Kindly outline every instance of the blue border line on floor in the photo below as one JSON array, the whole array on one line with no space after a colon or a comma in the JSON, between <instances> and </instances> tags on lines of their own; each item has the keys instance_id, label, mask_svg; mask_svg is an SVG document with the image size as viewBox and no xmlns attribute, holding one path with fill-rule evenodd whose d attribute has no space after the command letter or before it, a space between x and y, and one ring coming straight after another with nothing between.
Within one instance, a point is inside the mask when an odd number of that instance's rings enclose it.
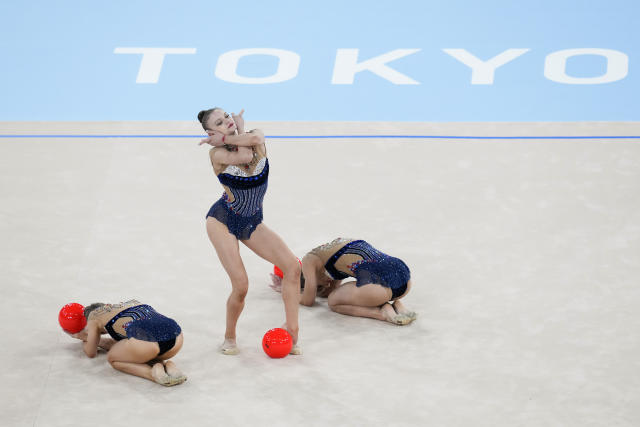
<instances>
[{"instance_id":1,"label":"blue border line on floor","mask_svg":"<svg viewBox=\"0 0 640 427\"><path fill-rule=\"evenodd\" d=\"M629 136L608 136L604 135L600 136L471 136L449 135L266 135L265 138L272 139L450 139L481 140L578 140L613 139L640 139L640 136L633 135ZM206 135L143 135L115 134L111 135L97 134L48 134L44 135L28 134L0 134L0 138L93 138L97 139L114 138L195 138L204 138Z\"/></svg>"}]
</instances>

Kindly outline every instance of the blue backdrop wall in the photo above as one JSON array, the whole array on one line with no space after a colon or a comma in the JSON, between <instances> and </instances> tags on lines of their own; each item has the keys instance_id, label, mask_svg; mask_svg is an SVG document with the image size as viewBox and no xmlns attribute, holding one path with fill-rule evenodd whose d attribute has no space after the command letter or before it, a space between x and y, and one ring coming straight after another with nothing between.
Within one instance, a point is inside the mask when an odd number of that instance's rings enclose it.
<instances>
[{"instance_id":1,"label":"blue backdrop wall","mask_svg":"<svg viewBox=\"0 0 640 427\"><path fill-rule=\"evenodd\" d=\"M640 121L640 79L636 65L640 56L640 37L637 23L640 7L637 1L540 0L533 2L501 1L332 1L315 2L293 1L151 1L111 0L106 2L33 0L26 2L3 2L0 8L2 66L0 70L0 120L192 120L200 109L216 105L233 112L244 108L250 120L396 121Z\"/></svg>"}]
</instances>

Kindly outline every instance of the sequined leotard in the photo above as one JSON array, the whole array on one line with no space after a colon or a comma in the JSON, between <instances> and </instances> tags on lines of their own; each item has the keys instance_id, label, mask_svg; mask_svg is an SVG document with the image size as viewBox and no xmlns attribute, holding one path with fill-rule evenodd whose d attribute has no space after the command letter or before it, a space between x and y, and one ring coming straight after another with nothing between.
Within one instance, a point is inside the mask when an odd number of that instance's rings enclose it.
<instances>
[{"instance_id":1,"label":"sequined leotard","mask_svg":"<svg viewBox=\"0 0 640 427\"><path fill-rule=\"evenodd\" d=\"M342 238L337 238L331 242L314 248L311 252L322 260L326 272L333 280L340 280L349 277L355 277L357 287L372 283L379 284L392 290L392 298L397 298L406 292L408 282L410 278L410 270L402 260L390 256L379 251L363 240L358 240Z\"/></svg>"},{"instance_id":2,"label":"sequined leotard","mask_svg":"<svg viewBox=\"0 0 640 427\"><path fill-rule=\"evenodd\" d=\"M173 320L157 312L149 305L141 304L126 308L118 313L105 325L105 329L113 339L117 341L128 338L133 338L146 341L157 342L160 347L160 351L159 355L163 354L174 346L176 338L181 332L180 326ZM122 318L128 318L132 319L123 325L124 334L115 330L115 323Z\"/></svg>"},{"instance_id":3,"label":"sequined leotard","mask_svg":"<svg viewBox=\"0 0 640 427\"><path fill-rule=\"evenodd\" d=\"M253 232L263 219L262 206L268 183L269 165L267 157L263 157L258 160L253 171L249 171L244 167L229 165L218 177L219 181L225 188L223 195L210 209L207 215L215 218L227 226L230 233L240 240L248 240ZM254 156L258 156L255 149Z\"/></svg>"}]
</instances>

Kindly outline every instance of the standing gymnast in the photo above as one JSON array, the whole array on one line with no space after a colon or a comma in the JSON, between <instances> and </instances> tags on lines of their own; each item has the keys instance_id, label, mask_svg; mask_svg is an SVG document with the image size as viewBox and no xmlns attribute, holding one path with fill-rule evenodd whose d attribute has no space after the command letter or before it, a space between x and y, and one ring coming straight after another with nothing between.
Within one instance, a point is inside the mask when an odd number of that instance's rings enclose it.
<instances>
[{"instance_id":1,"label":"standing gymnast","mask_svg":"<svg viewBox=\"0 0 640 427\"><path fill-rule=\"evenodd\" d=\"M400 301L411 289L410 270L402 260L382 253L364 240L338 238L313 249L302 258L302 270L304 278L304 289L299 303L308 306L313 305L316 297L328 297L328 304L332 311L347 315L373 318L404 326L416 319L417 314L407 309ZM280 290L279 277L272 275L273 285L271 286L276 292ZM344 283L341 281L351 276L357 280Z\"/></svg>"},{"instance_id":2,"label":"standing gymnast","mask_svg":"<svg viewBox=\"0 0 640 427\"><path fill-rule=\"evenodd\" d=\"M199 145L206 144L214 146L210 151L210 158L213 169L224 189L223 195L210 209L206 216L207 232L221 262L231 281L232 288L227 304L225 339L220 349L223 354L234 355L239 352L236 341L236 324L243 309L248 287L248 277L239 250L238 240L265 260L280 266L284 274L282 290L286 319L285 327L292 336L294 344L290 354L302 354L298 344L298 311L300 266L296 257L280 237L263 223L263 200L267 187L269 168L263 132L257 129L244 133L243 109L238 115L230 115L218 107L199 112L198 119L209 136L201 141Z\"/></svg>"},{"instance_id":3,"label":"standing gymnast","mask_svg":"<svg viewBox=\"0 0 640 427\"><path fill-rule=\"evenodd\" d=\"M114 304L95 303L85 307L84 314L88 322L82 331L69 335L82 341L85 354L91 358L96 356L98 347L108 351L107 358L112 367L120 371L148 379L165 386L173 386L184 382L187 378L170 359L178 353L183 344L183 336L180 326L172 319L168 318L157 312L150 306L135 300L130 300L124 303ZM102 338L101 334L110 334L111 338Z\"/></svg>"}]
</instances>

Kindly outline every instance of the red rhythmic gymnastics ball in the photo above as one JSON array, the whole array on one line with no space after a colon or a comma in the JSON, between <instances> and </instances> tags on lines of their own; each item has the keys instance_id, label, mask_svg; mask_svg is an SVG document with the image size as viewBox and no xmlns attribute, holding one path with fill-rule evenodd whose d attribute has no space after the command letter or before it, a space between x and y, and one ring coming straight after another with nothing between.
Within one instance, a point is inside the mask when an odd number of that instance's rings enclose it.
<instances>
[{"instance_id":1,"label":"red rhythmic gymnastics ball","mask_svg":"<svg viewBox=\"0 0 640 427\"><path fill-rule=\"evenodd\" d=\"M281 278L283 278L283 273L281 269L278 266L274 265L274 270L273 274ZM297 258L300 265L301 267L302 265L301 260L298 258Z\"/></svg>"},{"instance_id":2,"label":"red rhythmic gymnastics ball","mask_svg":"<svg viewBox=\"0 0 640 427\"><path fill-rule=\"evenodd\" d=\"M85 328L87 322L83 312L84 308L81 304L75 303L69 303L62 307L59 313L59 318L58 316L59 323L63 330L69 333L75 333L79 332Z\"/></svg>"},{"instance_id":3,"label":"red rhythmic gymnastics ball","mask_svg":"<svg viewBox=\"0 0 640 427\"><path fill-rule=\"evenodd\" d=\"M282 358L289 354L293 345L293 340L290 334L285 329L279 328L275 328L266 332L263 338L262 343L263 349L268 356L272 358Z\"/></svg>"}]
</instances>

